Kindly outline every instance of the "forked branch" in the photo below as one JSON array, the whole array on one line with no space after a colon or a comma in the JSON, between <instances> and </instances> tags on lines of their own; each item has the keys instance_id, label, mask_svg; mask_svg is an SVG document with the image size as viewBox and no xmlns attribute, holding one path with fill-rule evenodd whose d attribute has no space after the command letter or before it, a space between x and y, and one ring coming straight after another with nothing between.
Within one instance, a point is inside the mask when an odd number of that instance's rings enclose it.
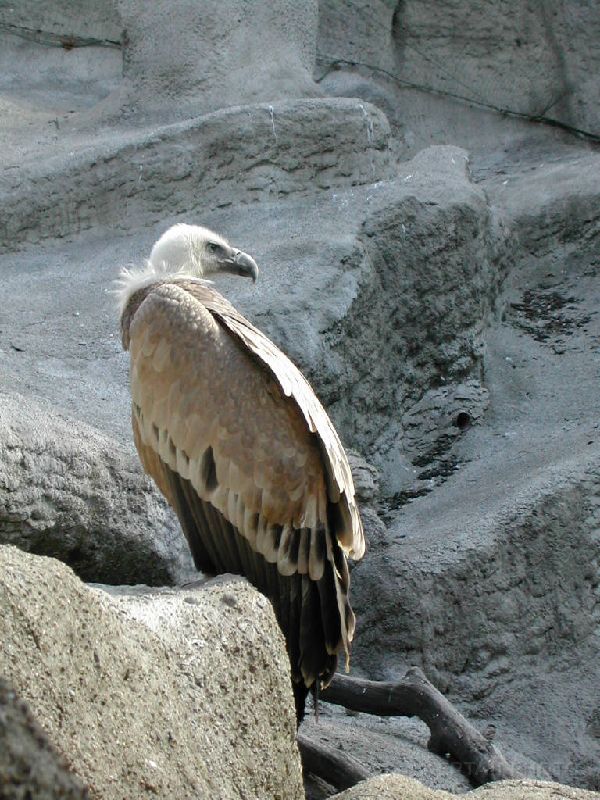
<instances>
[{"instance_id":1,"label":"forked branch","mask_svg":"<svg viewBox=\"0 0 600 800\"><path fill-rule=\"evenodd\" d=\"M523 777L506 760L487 737L470 724L429 681L419 668L411 668L402 679L396 682L376 682L336 674L330 686L320 694L323 701L343 706L351 710L382 716L398 716L417 717L428 725L430 732L428 749L456 764L475 786L498 780ZM367 776L355 762L340 754L337 763L333 757L336 752L316 745L305 737L300 737L299 742L305 768L340 789L353 785L353 774Z\"/></svg>"}]
</instances>

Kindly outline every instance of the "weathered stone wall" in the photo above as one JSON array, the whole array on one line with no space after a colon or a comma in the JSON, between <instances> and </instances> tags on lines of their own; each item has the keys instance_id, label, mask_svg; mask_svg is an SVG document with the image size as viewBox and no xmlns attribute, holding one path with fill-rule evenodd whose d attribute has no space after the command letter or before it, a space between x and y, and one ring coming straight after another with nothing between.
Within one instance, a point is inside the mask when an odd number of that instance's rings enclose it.
<instances>
[{"instance_id":1,"label":"weathered stone wall","mask_svg":"<svg viewBox=\"0 0 600 800\"><path fill-rule=\"evenodd\" d=\"M593 2L520 3L507 0L497 3L462 0L445 4L442 14L435 2L415 0L369 3L353 0L341 3L325 0L320 5L316 79L321 90L330 95L361 97L386 111L394 132L394 148L401 158L408 158L428 144L457 144L486 159L504 150L504 160L523 155L523 142L537 141L541 152L551 138L557 143L567 142L559 126L583 131L597 138L600 133L599 99L596 78L600 60L597 5ZM558 123L559 127L543 129L529 121L541 116ZM345 20L350 17L356 22L350 31Z\"/></svg>"}]
</instances>

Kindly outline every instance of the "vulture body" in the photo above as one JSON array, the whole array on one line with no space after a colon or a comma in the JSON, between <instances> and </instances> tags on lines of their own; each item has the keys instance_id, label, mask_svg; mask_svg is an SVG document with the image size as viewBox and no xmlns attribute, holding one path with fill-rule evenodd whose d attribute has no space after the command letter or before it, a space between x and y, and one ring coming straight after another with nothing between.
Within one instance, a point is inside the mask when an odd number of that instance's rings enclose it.
<instances>
[{"instance_id":1,"label":"vulture body","mask_svg":"<svg viewBox=\"0 0 600 800\"><path fill-rule=\"evenodd\" d=\"M155 245L146 271L121 274L122 342L131 357L132 420L135 444L142 463L178 516L198 569L207 574L230 572L245 576L270 599L288 646L298 721L302 719L307 690L328 685L335 671L339 652L347 658L354 631L354 616L349 603L349 576L346 557L361 558L365 545L349 464L335 429L306 379L285 355L200 276L224 270L256 278L258 270L252 259L209 230L180 224L169 230Z\"/></svg>"}]
</instances>

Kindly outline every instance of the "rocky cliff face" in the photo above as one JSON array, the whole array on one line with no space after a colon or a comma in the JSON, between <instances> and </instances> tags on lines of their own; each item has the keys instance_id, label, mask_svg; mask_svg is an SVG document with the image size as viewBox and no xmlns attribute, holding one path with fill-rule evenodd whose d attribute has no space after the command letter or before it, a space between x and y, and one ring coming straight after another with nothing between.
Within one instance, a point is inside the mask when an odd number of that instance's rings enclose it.
<instances>
[{"instance_id":1,"label":"rocky cliff face","mask_svg":"<svg viewBox=\"0 0 600 800\"><path fill-rule=\"evenodd\" d=\"M367 676L391 678L416 663L475 721L495 725L498 744L531 776L599 789L599 701L598 381L600 196L599 101L600 13L593 2L528 4L468 2L370 2L100 2L60 2L41 9L39 3L0 3L0 309L0 542L63 560L88 582L160 584L190 579L190 560L172 515L139 470L130 439L126 356L121 353L111 284L120 266L145 259L154 241L174 221L198 222L221 231L256 258L262 274L255 288L224 278L220 289L295 360L313 382L355 458L370 543L367 558L353 570L353 591L359 620L353 667ZM442 789L466 788L449 767L434 768L414 727L350 718L324 710L329 740L352 741L367 765L378 747L374 771L397 769ZM76 744L77 709L53 693L46 717L23 655L1 667L40 720L50 739L88 783L97 780L83 755L73 756L56 730L67 725ZM287 748L288 729L272 733L291 797L299 791L297 753ZM81 597L84 589L55 564L30 560L25 568ZM275 796L264 763L252 779L256 796ZM16 578L9 595L27 618L33 602ZM223 756L232 796L241 796L239 768ZM122 795L141 780L138 765L118 778ZM246 626L246 588L230 589ZM278 693L277 720L289 713L289 697ZM140 600L126 608L149 624ZM252 647L267 646L256 629Z\"/></svg>"}]
</instances>

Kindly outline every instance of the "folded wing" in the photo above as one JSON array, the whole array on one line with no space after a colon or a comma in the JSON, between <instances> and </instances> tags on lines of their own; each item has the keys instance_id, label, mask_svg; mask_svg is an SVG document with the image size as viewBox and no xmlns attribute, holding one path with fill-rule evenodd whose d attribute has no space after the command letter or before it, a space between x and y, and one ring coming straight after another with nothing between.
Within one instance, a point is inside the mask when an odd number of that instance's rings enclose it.
<instances>
[{"instance_id":1,"label":"folded wing","mask_svg":"<svg viewBox=\"0 0 600 800\"><path fill-rule=\"evenodd\" d=\"M134 438L143 464L177 513L199 570L209 573L234 572L244 575L271 599L287 643L298 701L315 682L325 685L331 680L340 651L348 655L355 620L348 601L349 579L345 554L358 558L364 553L364 539L347 460L334 428L307 381L283 353L215 291L201 282L177 278L147 286L123 313L124 341L130 348Z\"/></svg>"}]
</instances>

